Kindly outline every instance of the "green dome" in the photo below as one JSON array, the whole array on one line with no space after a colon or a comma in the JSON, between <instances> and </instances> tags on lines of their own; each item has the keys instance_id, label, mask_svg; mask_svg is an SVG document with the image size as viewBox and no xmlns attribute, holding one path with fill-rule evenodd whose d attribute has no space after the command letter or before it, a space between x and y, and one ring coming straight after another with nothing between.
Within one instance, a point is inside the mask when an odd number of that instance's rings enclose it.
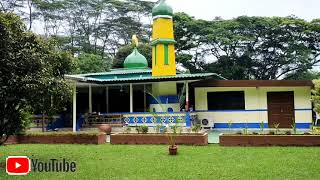
<instances>
[{"instance_id":1,"label":"green dome","mask_svg":"<svg viewBox=\"0 0 320 180\"><path fill-rule=\"evenodd\" d=\"M173 11L172 7L169 6L165 1L166 0L161 0L160 3L159 3L153 7L152 11L152 15L154 16L165 15L169 16L173 16Z\"/></svg>"},{"instance_id":2,"label":"green dome","mask_svg":"<svg viewBox=\"0 0 320 180\"><path fill-rule=\"evenodd\" d=\"M138 48L135 48L132 53L128 56L126 58L124 62L124 68L146 68L148 67L148 63L146 58L141 54L139 52L137 49Z\"/></svg>"}]
</instances>

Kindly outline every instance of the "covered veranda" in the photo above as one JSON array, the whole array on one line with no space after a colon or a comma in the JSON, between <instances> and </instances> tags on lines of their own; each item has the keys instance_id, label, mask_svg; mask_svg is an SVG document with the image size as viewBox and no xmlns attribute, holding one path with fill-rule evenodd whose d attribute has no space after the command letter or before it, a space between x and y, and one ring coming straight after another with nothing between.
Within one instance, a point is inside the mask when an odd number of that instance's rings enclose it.
<instances>
[{"instance_id":1,"label":"covered veranda","mask_svg":"<svg viewBox=\"0 0 320 180\"><path fill-rule=\"evenodd\" d=\"M157 122L168 124L183 120L184 126L191 126L186 117L190 106L193 102L193 90L189 88L189 83L200 80L213 78L220 79L219 76L213 73L187 74L179 73L175 76L156 77L152 77L151 69L116 69L109 72L77 75L68 75L65 77L73 82L72 119L72 127L74 132L80 129L81 124L89 124L110 123L118 125L128 124L134 126L141 124L147 125L153 128ZM86 114L83 122L79 122L80 114ZM190 114L191 117L196 116L195 112ZM183 102L179 102L181 101L183 95Z\"/></svg>"}]
</instances>

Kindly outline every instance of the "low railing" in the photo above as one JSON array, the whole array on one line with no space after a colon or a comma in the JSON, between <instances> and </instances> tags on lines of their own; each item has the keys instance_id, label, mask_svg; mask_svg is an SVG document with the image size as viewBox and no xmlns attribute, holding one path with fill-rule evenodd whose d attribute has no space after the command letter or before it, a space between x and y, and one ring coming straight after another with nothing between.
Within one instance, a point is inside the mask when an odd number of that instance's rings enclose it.
<instances>
[{"instance_id":1,"label":"low railing","mask_svg":"<svg viewBox=\"0 0 320 180\"><path fill-rule=\"evenodd\" d=\"M143 125L154 126L159 123L166 124L171 124L179 122L180 123L185 125L183 126L188 126L188 122L193 121L193 122L197 121L197 114L192 112L190 113L184 112L158 113L142 112L139 112L135 113L117 113L95 114L91 114L86 118L85 122L85 126L92 126L100 124L109 124L113 126L122 126L126 124L130 126L135 126L145 124Z\"/></svg>"},{"instance_id":2,"label":"low railing","mask_svg":"<svg viewBox=\"0 0 320 180\"><path fill-rule=\"evenodd\" d=\"M89 114L86 119L85 122L85 126L92 126L102 124L109 124L113 126L122 126L124 125L123 116L122 114Z\"/></svg>"},{"instance_id":3,"label":"low railing","mask_svg":"<svg viewBox=\"0 0 320 180\"><path fill-rule=\"evenodd\" d=\"M45 116L41 115L33 115L32 118L32 122L30 126L32 128L42 128L42 124L43 122L43 126L46 128L50 122L52 122L58 119L60 117L58 116L53 116L43 115Z\"/></svg>"}]
</instances>

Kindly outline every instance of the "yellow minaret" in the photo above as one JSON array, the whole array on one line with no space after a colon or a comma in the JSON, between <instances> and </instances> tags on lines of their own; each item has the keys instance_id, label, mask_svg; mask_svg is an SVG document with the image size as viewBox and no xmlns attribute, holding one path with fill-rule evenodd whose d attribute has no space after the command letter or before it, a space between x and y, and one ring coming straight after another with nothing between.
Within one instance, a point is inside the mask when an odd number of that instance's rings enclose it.
<instances>
[{"instance_id":1,"label":"yellow minaret","mask_svg":"<svg viewBox=\"0 0 320 180\"><path fill-rule=\"evenodd\" d=\"M173 11L170 6L166 4L165 0L161 0L152 10L153 20L153 26L152 43L151 41L152 49L152 76L176 76L175 50L174 46L175 40L174 41L173 21L172 16L173 18Z\"/></svg>"}]
</instances>

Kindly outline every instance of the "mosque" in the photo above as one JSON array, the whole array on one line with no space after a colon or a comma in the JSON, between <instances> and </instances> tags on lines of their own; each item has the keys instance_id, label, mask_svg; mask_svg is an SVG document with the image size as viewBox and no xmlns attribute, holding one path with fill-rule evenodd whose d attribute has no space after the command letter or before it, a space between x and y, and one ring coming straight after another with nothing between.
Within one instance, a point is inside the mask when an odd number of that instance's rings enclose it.
<instances>
[{"instance_id":1,"label":"mosque","mask_svg":"<svg viewBox=\"0 0 320 180\"><path fill-rule=\"evenodd\" d=\"M188 127L192 126L192 121L201 123L203 128L228 128L232 123L232 128L258 128L262 123L266 129L279 123L281 128L290 128L294 122L297 128L309 128L312 122L311 86L313 86L311 81L237 80L228 80L215 73L185 73L177 71L175 57L175 44L173 24L173 9L163 0L152 9L153 22L151 47L152 45L152 68L148 68L147 59L137 50L138 42L137 37L133 36L134 51L125 59L122 69L111 69L110 71L85 74L66 75L66 78L72 82L74 88L72 109L73 115L72 121L73 131L79 130L82 124L107 123L114 125L124 124L137 125L143 124L153 128L159 122L169 124L182 120L183 126ZM78 114L88 114L87 118L79 122Z\"/></svg>"}]
</instances>

